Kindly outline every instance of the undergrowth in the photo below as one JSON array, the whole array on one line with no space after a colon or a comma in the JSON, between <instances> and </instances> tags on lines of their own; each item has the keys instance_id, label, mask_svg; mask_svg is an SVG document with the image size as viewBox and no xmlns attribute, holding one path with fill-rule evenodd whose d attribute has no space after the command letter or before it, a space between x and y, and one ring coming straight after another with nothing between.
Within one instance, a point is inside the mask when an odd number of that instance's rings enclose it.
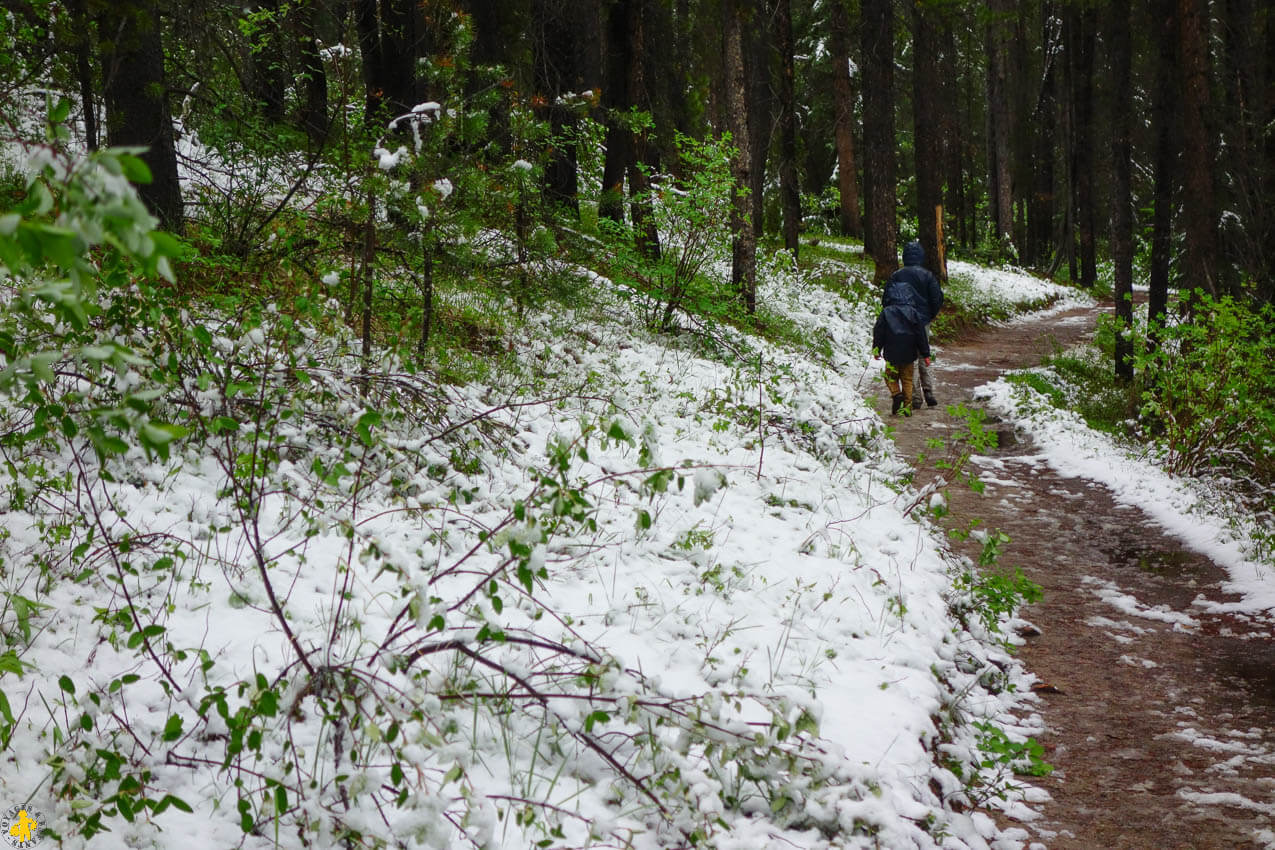
<instances>
[{"instance_id":1,"label":"undergrowth","mask_svg":"<svg viewBox=\"0 0 1275 850\"><path fill-rule=\"evenodd\" d=\"M445 185L437 170L451 151L445 118L419 119L414 132L440 131L415 150L377 149L377 170L348 166L374 189L316 183L312 220L270 211L270 192L249 182L255 210L235 211L230 196L193 232L193 249L158 231L126 179L146 180L145 166L129 152L102 151L80 162L67 154L57 128L70 107L58 104L19 203L0 218L0 260L9 271L1 330L5 491L0 737L44 773L41 784L65 816L58 828L83 840L151 825L165 812L229 812L245 842L353 847L488 845L510 833L536 844L632 847L641 831L670 846L706 845L725 828L725 812L762 813L784 827L838 831L837 801L861 802L878 792L822 742L812 698L790 683L758 685L716 654L727 634L699 635L712 686L690 695L623 661L560 611L552 579L602 564L629 542L653 536L676 498L700 505L727 483L727 472L683 459L663 460L654 427L574 369L568 345L526 341L541 306L582 307L576 238L533 227L537 163L497 163ZM775 349L832 358L833 341L789 314L807 286L824 285L777 257L765 271L792 300L748 317L703 306L724 286L706 265L690 278L647 266L634 273L627 302L676 357L680 338L734 367L718 386L684 396L689 415L744 434L760 479L767 442L791 446L833 466L861 463L880 450L872 423L825 423L795 398L799 370ZM663 557L687 559L700 571L695 591L727 597L748 584L746 565L716 561L717 529L697 524L674 533ZM35 694L30 653L41 640L70 644L81 630L91 634L92 660L62 674L37 702L8 699L22 687ZM956 588L965 622L992 632L1023 587L982 581ZM1004 747L991 733L951 764L983 779L956 790L973 806L1002 785L979 765ZM560 427L533 448L515 426L527 408L561 410ZM792 617L833 597L799 581L790 592ZM908 601L894 592L881 615L903 624ZM491 203L481 215L454 208L466 191ZM950 695L954 721L972 685ZM793 677L805 687L818 658ZM856 277L847 306L864 304ZM162 529L141 524L148 512L163 517ZM575 328L574 344L600 345ZM70 625L57 611L83 611Z\"/></svg>"},{"instance_id":2,"label":"undergrowth","mask_svg":"<svg viewBox=\"0 0 1275 850\"><path fill-rule=\"evenodd\" d=\"M1272 307L1250 308L1231 299L1197 295L1194 321L1175 319L1158 331L1158 344L1149 346L1144 319L1128 331L1135 353L1135 379L1127 383L1116 378L1114 368L1115 320L1102 317L1092 344L1050 356L1043 367L1006 376L1009 382L1031 390L1051 407L1076 411L1090 428L1113 435L1129 447L1136 447L1171 474L1199 479L1239 498L1244 508L1230 517L1251 541L1258 560L1275 561L1275 540L1269 520L1275 516L1275 388L1267 364L1274 353L1268 332L1275 320Z\"/></svg>"}]
</instances>

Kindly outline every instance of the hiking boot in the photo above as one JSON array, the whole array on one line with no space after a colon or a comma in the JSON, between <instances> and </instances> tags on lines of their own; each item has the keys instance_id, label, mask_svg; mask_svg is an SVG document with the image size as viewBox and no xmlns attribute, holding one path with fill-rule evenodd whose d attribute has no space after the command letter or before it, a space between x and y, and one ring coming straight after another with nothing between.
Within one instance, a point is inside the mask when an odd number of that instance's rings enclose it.
<instances>
[{"instance_id":1,"label":"hiking boot","mask_svg":"<svg viewBox=\"0 0 1275 850\"><path fill-rule=\"evenodd\" d=\"M897 393L892 396L892 402L891 415L898 415L900 409L903 405L905 396L901 393Z\"/></svg>"},{"instance_id":2,"label":"hiking boot","mask_svg":"<svg viewBox=\"0 0 1275 850\"><path fill-rule=\"evenodd\" d=\"M932 392L928 391L925 391L924 394L925 401L928 406L931 407L937 406L938 402Z\"/></svg>"},{"instance_id":3,"label":"hiking boot","mask_svg":"<svg viewBox=\"0 0 1275 850\"><path fill-rule=\"evenodd\" d=\"M920 396L917 396L912 399L911 408L913 410L918 410L922 408L923 402Z\"/></svg>"}]
</instances>

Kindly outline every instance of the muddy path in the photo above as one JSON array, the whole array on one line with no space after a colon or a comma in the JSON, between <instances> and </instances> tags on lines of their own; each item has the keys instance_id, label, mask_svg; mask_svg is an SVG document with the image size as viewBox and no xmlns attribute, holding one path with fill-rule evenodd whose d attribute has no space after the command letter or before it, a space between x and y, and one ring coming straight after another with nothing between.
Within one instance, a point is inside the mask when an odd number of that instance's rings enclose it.
<instances>
[{"instance_id":1,"label":"muddy path","mask_svg":"<svg viewBox=\"0 0 1275 850\"><path fill-rule=\"evenodd\" d=\"M1222 601L1225 570L1182 545L1137 508L1119 504L1105 486L1083 479L1061 477L1043 461L1030 437L1006 429L1002 445L972 467L987 484L983 495L952 485L950 527L965 527L972 518L1011 536L1000 557L1001 566L1018 566L1045 591L1043 601L1025 608L1022 615L1039 629L1016 653L1043 684L1036 707L1048 727L1040 739L1055 773L1026 781L1049 792L1053 800L1037 805L1040 817L1019 825L1030 833L1029 847L1053 850L1275 848L1275 615L1264 621L1206 614L1192 604L1199 597ZM1008 369L1039 364L1042 356L1089 335L1101 306L1060 312L975 334L940 350L934 369L939 406L907 418L887 416L903 456L916 458L929 439L954 433L959 423L944 411L947 403L971 402L972 390ZM921 465L918 484L935 473ZM888 400L882 387L879 405L888 411Z\"/></svg>"}]
</instances>

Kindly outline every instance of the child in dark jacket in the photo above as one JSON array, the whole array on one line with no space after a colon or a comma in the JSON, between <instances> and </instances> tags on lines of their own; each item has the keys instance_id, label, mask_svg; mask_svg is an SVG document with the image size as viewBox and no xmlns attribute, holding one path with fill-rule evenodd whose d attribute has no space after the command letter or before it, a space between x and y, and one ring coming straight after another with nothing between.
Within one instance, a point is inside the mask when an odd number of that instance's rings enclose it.
<instances>
[{"instance_id":1,"label":"child in dark jacket","mask_svg":"<svg viewBox=\"0 0 1275 850\"><path fill-rule=\"evenodd\" d=\"M926 306L917 292L907 282L895 281L887 285L883 299L884 306L874 326L873 337L874 356L879 359L883 356L888 364L885 370L886 385L892 396L892 415L898 415L901 409L905 415L910 415L913 386L913 365L920 356L928 366L930 359L930 350L926 328L928 315Z\"/></svg>"}]
</instances>

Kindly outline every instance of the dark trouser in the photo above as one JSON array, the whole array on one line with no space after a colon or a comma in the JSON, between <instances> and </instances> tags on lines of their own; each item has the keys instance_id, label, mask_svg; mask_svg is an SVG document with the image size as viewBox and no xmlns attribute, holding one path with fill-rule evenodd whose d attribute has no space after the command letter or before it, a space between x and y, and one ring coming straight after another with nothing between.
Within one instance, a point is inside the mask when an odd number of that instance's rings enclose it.
<instances>
[{"instance_id":1,"label":"dark trouser","mask_svg":"<svg viewBox=\"0 0 1275 850\"><path fill-rule=\"evenodd\" d=\"M916 361L919 374L919 386L926 392L933 394L933 384L929 367L925 363L924 359L919 359Z\"/></svg>"},{"instance_id":2,"label":"dark trouser","mask_svg":"<svg viewBox=\"0 0 1275 850\"><path fill-rule=\"evenodd\" d=\"M924 358L918 358L916 362L919 377L916 390L918 393L916 406L920 406L920 397L919 393L922 391L927 395L933 395L933 383L929 367L925 363ZM928 335L929 324L926 324L926 334Z\"/></svg>"}]
</instances>

